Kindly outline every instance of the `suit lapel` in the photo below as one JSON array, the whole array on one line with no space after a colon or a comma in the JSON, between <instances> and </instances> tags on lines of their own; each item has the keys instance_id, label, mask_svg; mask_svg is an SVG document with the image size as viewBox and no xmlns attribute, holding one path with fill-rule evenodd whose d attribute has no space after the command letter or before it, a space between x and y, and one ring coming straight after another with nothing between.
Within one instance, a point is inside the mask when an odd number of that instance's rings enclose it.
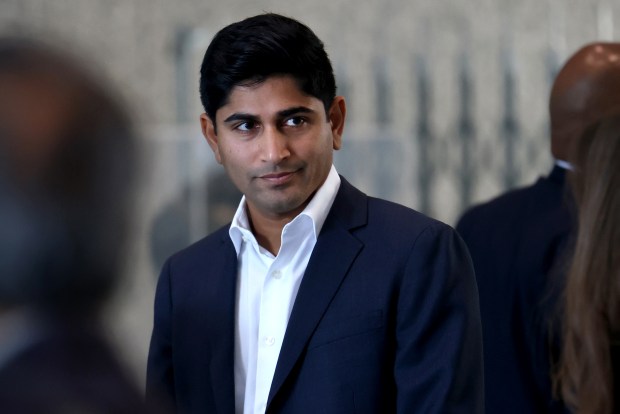
<instances>
[{"instance_id":1,"label":"suit lapel","mask_svg":"<svg viewBox=\"0 0 620 414\"><path fill-rule=\"evenodd\" d=\"M268 406L283 384L303 352L322 317L339 288L353 262L363 247L362 243L350 233L351 229L365 224L367 215L367 197L352 186L341 176L341 184L336 198L319 236L301 283L290 317L274 375L268 400Z\"/></svg>"},{"instance_id":2,"label":"suit lapel","mask_svg":"<svg viewBox=\"0 0 620 414\"><path fill-rule=\"evenodd\" d=\"M234 400L235 391L234 380L234 339L237 266L237 257L235 249L226 232L222 239L220 255L222 259L216 267L208 270L211 274L218 276L209 290L211 296L206 303L216 304L209 308L209 321L207 325L212 334L209 339L210 353L210 372L213 395L218 413L229 413L235 411Z\"/></svg>"}]
</instances>

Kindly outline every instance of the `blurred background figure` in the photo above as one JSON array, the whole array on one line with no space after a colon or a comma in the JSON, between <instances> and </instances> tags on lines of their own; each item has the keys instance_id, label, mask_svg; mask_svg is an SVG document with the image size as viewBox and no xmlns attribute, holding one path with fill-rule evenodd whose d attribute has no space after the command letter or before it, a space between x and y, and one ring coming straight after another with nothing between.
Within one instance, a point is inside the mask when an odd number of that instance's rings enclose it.
<instances>
[{"instance_id":1,"label":"blurred background figure","mask_svg":"<svg viewBox=\"0 0 620 414\"><path fill-rule=\"evenodd\" d=\"M570 178L578 210L578 228L574 254L567 278L564 303L562 354L556 380L561 387L561 396L575 413L608 414L619 412L620 396L620 111L589 128L579 142L574 157L575 171Z\"/></svg>"},{"instance_id":2,"label":"blurred background figure","mask_svg":"<svg viewBox=\"0 0 620 414\"><path fill-rule=\"evenodd\" d=\"M511 191L489 202L477 206L466 212L457 224L457 228L468 246L473 260L479 289L485 358L485 388L486 410L490 413L534 413L565 412L563 405L552 397L551 367L558 357L558 327L552 325L559 293L563 285L569 238L574 228L574 206L565 182L567 171L571 169L570 151L579 141L585 127L615 108L620 108L620 43L593 43L583 47L570 57L556 77L552 87L549 105L551 129L551 151L556 163L548 176L540 178L531 186Z\"/></svg>"},{"instance_id":3,"label":"blurred background figure","mask_svg":"<svg viewBox=\"0 0 620 414\"><path fill-rule=\"evenodd\" d=\"M135 141L128 117L112 96L75 61L50 48L28 41L0 37L0 413L143 413L141 396L101 334L99 316L102 307L116 284L125 247L129 216L129 197L134 167Z\"/></svg>"}]
</instances>

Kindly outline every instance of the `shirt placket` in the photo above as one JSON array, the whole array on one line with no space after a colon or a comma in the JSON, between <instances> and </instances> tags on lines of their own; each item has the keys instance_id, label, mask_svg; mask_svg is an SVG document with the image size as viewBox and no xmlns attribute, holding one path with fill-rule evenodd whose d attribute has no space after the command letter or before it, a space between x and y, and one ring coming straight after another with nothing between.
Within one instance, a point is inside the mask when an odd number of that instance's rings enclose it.
<instances>
[{"instance_id":1,"label":"shirt placket","mask_svg":"<svg viewBox=\"0 0 620 414\"><path fill-rule=\"evenodd\" d=\"M257 352L257 385L255 407L255 412L264 412L275 368L281 347L286 325L286 318L282 298L286 293L283 289L282 280L285 271L280 268L282 261L276 258L269 267L265 276L260 306L259 329Z\"/></svg>"}]
</instances>

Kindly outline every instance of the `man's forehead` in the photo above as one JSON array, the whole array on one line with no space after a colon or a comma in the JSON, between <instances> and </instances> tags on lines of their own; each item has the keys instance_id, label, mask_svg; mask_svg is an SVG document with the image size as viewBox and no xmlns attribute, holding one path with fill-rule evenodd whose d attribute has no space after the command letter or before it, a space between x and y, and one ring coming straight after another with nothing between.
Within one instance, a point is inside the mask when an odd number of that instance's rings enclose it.
<instances>
[{"instance_id":1,"label":"man's forehead","mask_svg":"<svg viewBox=\"0 0 620 414\"><path fill-rule=\"evenodd\" d=\"M272 91L285 92L291 95L296 95L310 98L311 96L304 92L297 79L290 75L273 75L265 78L251 79L240 82L231 88L228 98L230 100L232 96L242 94L249 95L262 93L266 90Z\"/></svg>"},{"instance_id":2,"label":"man's forehead","mask_svg":"<svg viewBox=\"0 0 620 414\"><path fill-rule=\"evenodd\" d=\"M242 83L232 88L228 97L222 106L218 110L219 114L240 112L257 115L266 115L270 114L274 115L292 108L303 107L316 111L323 108L323 103L317 98L307 94L302 91L295 79L289 76L274 76L266 79L260 82L254 82L250 84Z\"/></svg>"}]
</instances>

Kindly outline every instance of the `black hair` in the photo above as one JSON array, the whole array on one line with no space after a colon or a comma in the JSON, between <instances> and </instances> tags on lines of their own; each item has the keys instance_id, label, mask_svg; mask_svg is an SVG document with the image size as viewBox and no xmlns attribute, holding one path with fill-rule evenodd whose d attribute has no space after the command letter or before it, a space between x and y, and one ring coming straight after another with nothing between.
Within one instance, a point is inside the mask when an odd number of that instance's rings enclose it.
<instances>
[{"instance_id":1,"label":"black hair","mask_svg":"<svg viewBox=\"0 0 620 414\"><path fill-rule=\"evenodd\" d=\"M336 85L332 67L322 41L305 25L294 19L271 13L254 16L230 25L219 31L213 39L206 52L201 66L200 89L201 101L208 116L214 121L217 110L225 104L234 86L258 84L274 75L292 75L303 92L322 101L327 114L336 93Z\"/></svg>"}]
</instances>

